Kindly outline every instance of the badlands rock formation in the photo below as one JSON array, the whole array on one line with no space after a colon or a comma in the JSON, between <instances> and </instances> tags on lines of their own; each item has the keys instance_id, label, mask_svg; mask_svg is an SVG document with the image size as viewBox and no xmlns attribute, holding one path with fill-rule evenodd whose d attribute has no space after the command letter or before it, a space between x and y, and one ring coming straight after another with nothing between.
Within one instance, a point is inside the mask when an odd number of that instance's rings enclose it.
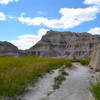
<instances>
[{"instance_id":1,"label":"badlands rock formation","mask_svg":"<svg viewBox=\"0 0 100 100\"><path fill-rule=\"evenodd\" d=\"M66 58L74 58L72 59L83 58L90 57L93 51L94 46L98 43L100 43L100 36L95 36L85 32L81 33L69 32L60 32L54 31L50 30L52 31L48 31L46 35L44 35L40 41L35 45L28 50L29 54L33 56L46 57L51 57Z\"/></svg>"},{"instance_id":2,"label":"badlands rock formation","mask_svg":"<svg viewBox=\"0 0 100 100\"><path fill-rule=\"evenodd\" d=\"M32 56L45 57L49 57L66 58L76 59L79 58L85 58L90 57L93 51L94 46L98 44L99 42L100 44L100 36L92 35L88 33L84 32L83 33L67 32L60 32L54 31L50 30L52 31L48 31L46 35L44 35L40 41L35 45L29 49L27 50L18 50L18 48L12 44L8 42L0 42L0 55L9 55L22 57L23 56Z\"/></svg>"},{"instance_id":3,"label":"badlands rock formation","mask_svg":"<svg viewBox=\"0 0 100 100\"><path fill-rule=\"evenodd\" d=\"M0 42L0 55L6 55L17 56L18 48L12 44L8 42L4 41L5 42Z\"/></svg>"},{"instance_id":4,"label":"badlands rock formation","mask_svg":"<svg viewBox=\"0 0 100 100\"><path fill-rule=\"evenodd\" d=\"M98 45L94 47L94 50L92 56L91 61L89 65L91 67L96 70L100 70L100 43L98 44L96 44Z\"/></svg>"}]
</instances>

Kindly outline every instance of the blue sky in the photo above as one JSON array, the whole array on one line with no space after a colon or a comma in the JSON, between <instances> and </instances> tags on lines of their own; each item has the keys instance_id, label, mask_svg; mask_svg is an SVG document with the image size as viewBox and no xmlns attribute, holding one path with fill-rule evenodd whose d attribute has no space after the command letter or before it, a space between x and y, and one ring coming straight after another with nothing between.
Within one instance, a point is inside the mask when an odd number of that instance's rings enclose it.
<instances>
[{"instance_id":1,"label":"blue sky","mask_svg":"<svg viewBox=\"0 0 100 100\"><path fill-rule=\"evenodd\" d=\"M99 23L100 17L100 0L0 0L0 41L8 41L14 44L21 49L27 49L33 45L41 39L42 35L47 34L45 33L49 30L64 31L83 32L88 32L94 34L100 34L100 21Z\"/></svg>"}]
</instances>

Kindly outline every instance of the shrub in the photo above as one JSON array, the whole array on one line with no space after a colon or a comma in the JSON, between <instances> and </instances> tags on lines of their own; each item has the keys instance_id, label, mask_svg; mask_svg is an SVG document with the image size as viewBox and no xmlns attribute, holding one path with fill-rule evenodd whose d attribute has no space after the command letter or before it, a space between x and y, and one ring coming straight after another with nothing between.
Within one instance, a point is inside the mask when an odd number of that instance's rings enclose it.
<instances>
[{"instance_id":1,"label":"shrub","mask_svg":"<svg viewBox=\"0 0 100 100\"><path fill-rule=\"evenodd\" d=\"M83 65L88 65L90 61L90 59L88 58L84 58L86 59L80 59L80 63Z\"/></svg>"}]
</instances>

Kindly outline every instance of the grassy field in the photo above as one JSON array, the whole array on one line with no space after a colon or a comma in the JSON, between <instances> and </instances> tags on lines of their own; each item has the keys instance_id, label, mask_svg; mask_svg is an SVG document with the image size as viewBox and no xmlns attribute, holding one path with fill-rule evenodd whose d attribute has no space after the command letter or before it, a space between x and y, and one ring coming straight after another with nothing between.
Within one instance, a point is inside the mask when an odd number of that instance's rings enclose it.
<instances>
[{"instance_id":1,"label":"grassy field","mask_svg":"<svg viewBox=\"0 0 100 100\"><path fill-rule=\"evenodd\" d=\"M46 73L51 71L51 70L61 67L64 63L66 66L67 67L71 66L71 62L70 60L60 59L55 59L45 58L29 57L20 58L6 57L0 57L0 98L7 97L14 97L24 92L27 86L35 83L39 77L40 77Z\"/></svg>"}]
</instances>

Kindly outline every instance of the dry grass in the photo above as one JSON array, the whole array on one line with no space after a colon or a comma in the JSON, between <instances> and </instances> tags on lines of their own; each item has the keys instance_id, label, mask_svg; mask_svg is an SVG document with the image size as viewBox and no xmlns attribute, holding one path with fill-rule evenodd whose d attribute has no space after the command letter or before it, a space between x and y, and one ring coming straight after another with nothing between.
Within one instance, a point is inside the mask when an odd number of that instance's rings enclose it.
<instances>
[{"instance_id":1,"label":"dry grass","mask_svg":"<svg viewBox=\"0 0 100 100\"><path fill-rule=\"evenodd\" d=\"M38 78L46 73L51 71L51 70L61 67L65 62L67 67L67 63L69 66L71 62L68 61L63 59L55 59L45 58L29 57L21 58L5 57L0 57L0 97L13 97L20 94L24 92L27 86L27 85L32 84L34 84Z\"/></svg>"}]
</instances>

